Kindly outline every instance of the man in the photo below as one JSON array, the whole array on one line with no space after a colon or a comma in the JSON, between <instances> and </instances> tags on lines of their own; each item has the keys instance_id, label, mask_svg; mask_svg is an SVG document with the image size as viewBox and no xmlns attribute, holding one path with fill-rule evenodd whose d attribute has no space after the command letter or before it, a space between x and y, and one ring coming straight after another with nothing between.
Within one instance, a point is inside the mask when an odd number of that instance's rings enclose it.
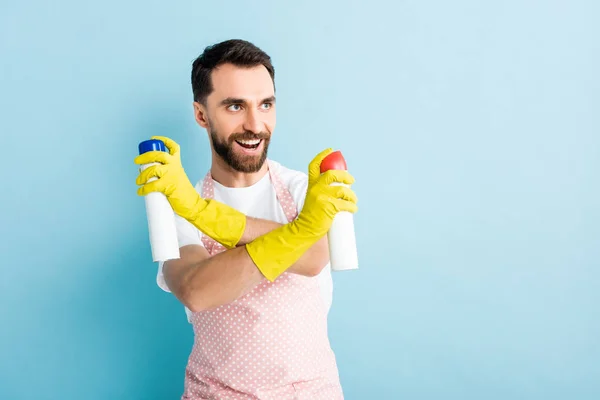
<instances>
[{"instance_id":1,"label":"man","mask_svg":"<svg viewBox=\"0 0 600 400\"><path fill-rule=\"evenodd\" d=\"M356 212L356 196L349 187L330 184L336 182L352 184L355 179L346 171L330 171L320 174L320 163L333 150L325 149L310 162L308 174L292 170L266 157L276 120L274 70L269 56L251 43L240 40L230 40L209 47L194 61L192 71L193 105L196 122L207 130L212 148L212 166L206 176L194 188L181 166L179 145L167 137L153 137L163 141L170 152L149 152L136 157L136 164L160 163L141 172L137 179L139 196L154 191L164 192L177 215L178 235L181 258L159 264L157 283L163 290L173 293L183 304L195 334L195 341L186 369L183 399L343 399L336 362L327 335L327 316L331 303L332 285L326 234L336 213L342 211Z\"/></svg>"}]
</instances>

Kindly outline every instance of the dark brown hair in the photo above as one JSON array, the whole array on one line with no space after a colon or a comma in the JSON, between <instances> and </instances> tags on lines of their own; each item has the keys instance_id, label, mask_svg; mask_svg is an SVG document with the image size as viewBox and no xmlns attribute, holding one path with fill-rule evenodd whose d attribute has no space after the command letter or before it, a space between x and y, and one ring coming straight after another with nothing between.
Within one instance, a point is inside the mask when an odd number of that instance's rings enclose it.
<instances>
[{"instance_id":1,"label":"dark brown hair","mask_svg":"<svg viewBox=\"0 0 600 400\"><path fill-rule=\"evenodd\" d=\"M237 39L231 39L206 47L204 51L193 63L192 68L191 79L194 101L206 105L206 100L208 96L213 91L213 87L211 79L211 72L220 65L228 63L241 67L254 67L262 64L268 71L274 83L274 78L275 72L270 58L266 53L256 46L248 41Z\"/></svg>"}]
</instances>

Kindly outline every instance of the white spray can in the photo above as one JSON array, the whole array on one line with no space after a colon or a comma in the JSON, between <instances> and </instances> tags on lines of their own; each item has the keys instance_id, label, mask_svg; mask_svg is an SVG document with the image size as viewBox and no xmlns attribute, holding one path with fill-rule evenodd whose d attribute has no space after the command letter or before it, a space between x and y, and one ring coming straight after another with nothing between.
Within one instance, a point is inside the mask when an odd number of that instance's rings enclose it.
<instances>
[{"instance_id":1,"label":"white spray can","mask_svg":"<svg viewBox=\"0 0 600 400\"><path fill-rule=\"evenodd\" d=\"M354 226L353 214L347 211L337 212L328 233L328 239L330 258L330 263L332 271L338 271L358 269L358 261L357 250ZM323 173L329 170L347 170L347 165L340 151L334 151L324 158L321 163L320 172ZM349 186L343 183L335 182L331 185L338 185Z\"/></svg>"},{"instance_id":2,"label":"white spray can","mask_svg":"<svg viewBox=\"0 0 600 400\"><path fill-rule=\"evenodd\" d=\"M154 262L162 262L171 259L179 259L180 255L176 228L175 219L175 214L168 200L164 194L159 192L150 192L145 197L145 202L152 256ZM153 139L144 141L139 144L139 155L151 151L161 151L168 152L164 142L160 140ZM151 163L140 166L140 172L151 166L160 163ZM148 180L148 183L158 178L154 177Z\"/></svg>"}]
</instances>

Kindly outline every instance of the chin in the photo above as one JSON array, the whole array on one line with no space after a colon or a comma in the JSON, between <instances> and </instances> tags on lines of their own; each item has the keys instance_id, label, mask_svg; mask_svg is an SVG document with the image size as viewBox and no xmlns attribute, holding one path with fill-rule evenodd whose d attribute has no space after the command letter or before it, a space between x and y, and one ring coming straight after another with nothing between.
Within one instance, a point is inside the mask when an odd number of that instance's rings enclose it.
<instances>
[{"instance_id":1,"label":"chin","mask_svg":"<svg viewBox=\"0 0 600 400\"><path fill-rule=\"evenodd\" d=\"M254 155L242 154L230 154L230 156L225 160L230 167L239 172L248 173L252 173L260 171L266 161L266 154L258 154Z\"/></svg>"}]
</instances>

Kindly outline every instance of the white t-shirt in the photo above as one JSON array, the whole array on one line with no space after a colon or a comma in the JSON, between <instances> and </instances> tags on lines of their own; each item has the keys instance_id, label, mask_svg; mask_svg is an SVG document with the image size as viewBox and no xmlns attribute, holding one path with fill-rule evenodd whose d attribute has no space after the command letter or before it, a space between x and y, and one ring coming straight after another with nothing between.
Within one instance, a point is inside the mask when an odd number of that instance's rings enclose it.
<instances>
[{"instance_id":1,"label":"white t-shirt","mask_svg":"<svg viewBox=\"0 0 600 400\"><path fill-rule=\"evenodd\" d=\"M214 180L214 199L230 206L250 217L274 221L284 224L289 222L276 196L276 192L270 178L270 174L266 173L264 177L253 185L248 187L238 188L225 187ZM281 179L290 192L299 211L303 206L309 179L305 173L289 169L272 160L278 167ZM204 247L201 239L202 232L185 219L176 215L176 220L179 248L193 243ZM330 264L328 263L321 273L313 279L318 279L321 294L328 313L332 303L332 294L333 288ZM166 292L170 292L162 273L163 264L161 261L158 266L157 281L158 286ZM194 186L197 192L202 193L203 178ZM186 306L185 309L189 321L192 313Z\"/></svg>"}]
</instances>

